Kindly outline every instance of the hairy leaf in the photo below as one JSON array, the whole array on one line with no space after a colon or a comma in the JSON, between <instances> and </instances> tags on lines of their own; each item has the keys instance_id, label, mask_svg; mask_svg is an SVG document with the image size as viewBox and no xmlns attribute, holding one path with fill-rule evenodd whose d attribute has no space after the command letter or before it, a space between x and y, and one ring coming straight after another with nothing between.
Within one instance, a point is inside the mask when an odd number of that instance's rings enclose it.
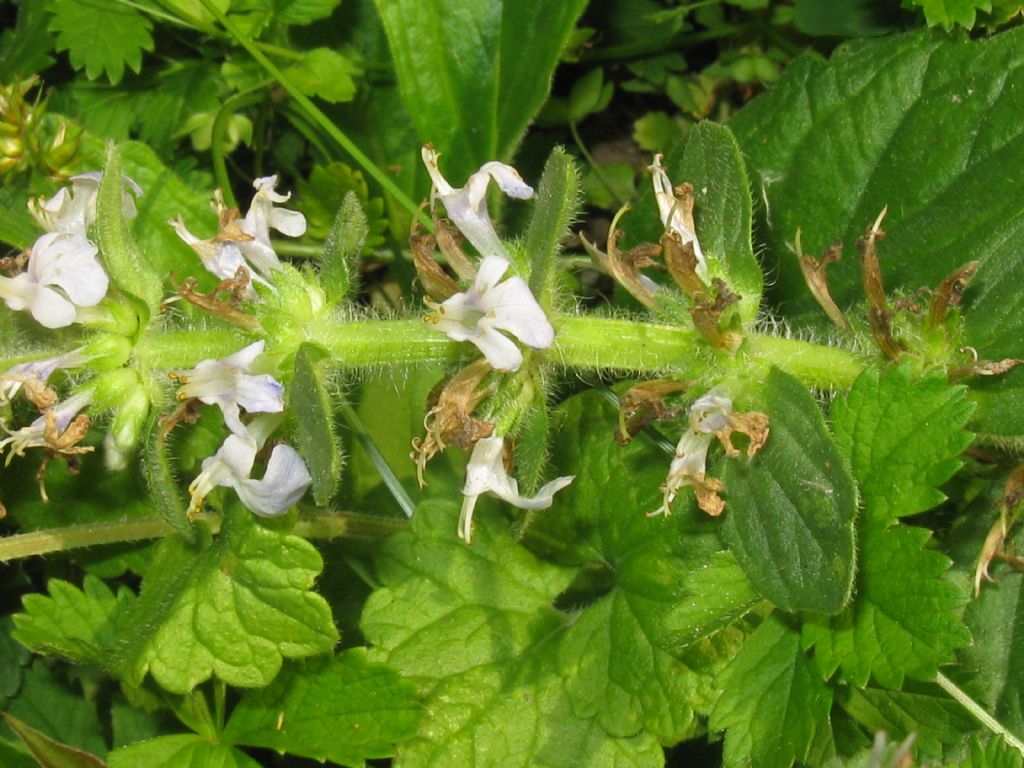
<instances>
[{"instance_id":1,"label":"hairy leaf","mask_svg":"<svg viewBox=\"0 0 1024 768\"><path fill-rule=\"evenodd\" d=\"M295 358L295 374L288 392L288 402L297 423L297 428L294 434L297 447L304 459L313 479L312 490L316 504L323 506L328 504L336 491L340 481L343 459L340 441L335 428L333 405L325 378L326 372L322 363L326 353L314 345L307 343L300 346Z\"/></svg>"},{"instance_id":2,"label":"hairy leaf","mask_svg":"<svg viewBox=\"0 0 1024 768\"><path fill-rule=\"evenodd\" d=\"M557 258L562 250L562 241L568 234L580 206L579 172L571 158L560 148L556 147L549 156L538 187L537 200L526 237L526 251L532 260L529 272L530 289L544 307L551 309L555 281L557 277Z\"/></svg>"},{"instance_id":3,"label":"hairy leaf","mask_svg":"<svg viewBox=\"0 0 1024 768\"><path fill-rule=\"evenodd\" d=\"M267 688L245 694L233 711L224 733L225 740L240 745L267 747L281 752L344 765L362 767L366 759L390 757L394 754L394 744L414 736L421 711L415 700L415 688L388 666L367 662L365 649L351 649L333 658L318 659L289 667Z\"/></svg>"},{"instance_id":4,"label":"hairy leaf","mask_svg":"<svg viewBox=\"0 0 1024 768\"><path fill-rule=\"evenodd\" d=\"M748 161L757 197L764 200L759 239L764 242L776 278L771 297L795 313L815 307L789 245L800 228L804 253L818 254L837 239L845 242L844 259L829 269L829 287L840 308L862 298L859 266L853 246L885 205L887 239L878 247L887 288L935 285L953 269L975 258L984 262L1003 250L1019 255L1024 237L1024 124L1018 119L1024 106L1024 30L1018 29L970 43L922 32L841 48L828 63L810 55L795 60L772 90L743 109L729 122Z\"/></svg>"},{"instance_id":5,"label":"hairy leaf","mask_svg":"<svg viewBox=\"0 0 1024 768\"><path fill-rule=\"evenodd\" d=\"M766 380L763 397L771 431L765 447L753 458L724 459L723 477L728 500L723 525L724 534L735 556L759 592L785 611L806 610L829 614L838 612L849 599L854 573L854 520L857 493L840 454L826 428L815 400L799 381L778 369L772 369Z\"/></svg>"}]
</instances>

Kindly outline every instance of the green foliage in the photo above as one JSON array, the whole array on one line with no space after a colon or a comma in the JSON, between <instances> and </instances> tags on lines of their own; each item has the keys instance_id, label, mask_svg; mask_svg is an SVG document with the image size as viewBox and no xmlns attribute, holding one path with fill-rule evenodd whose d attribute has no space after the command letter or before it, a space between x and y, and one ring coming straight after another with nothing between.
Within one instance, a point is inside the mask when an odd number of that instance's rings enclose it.
<instances>
[{"instance_id":1,"label":"green foliage","mask_svg":"<svg viewBox=\"0 0 1024 768\"><path fill-rule=\"evenodd\" d=\"M46 0L25 0L18 4L18 14L16 26L6 28L0 35L0 81L10 82L19 77L25 77L43 71L54 62L51 52L52 48L47 27L49 20L46 10Z\"/></svg>"},{"instance_id":2,"label":"green foliage","mask_svg":"<svg viewBox=\"0 0 1024 768\"><path fill-rule=\"evenodd\" d=\"M415 0L377 0L376 5L387 34L404 103L423 143L432 142L446 157L445 172L456 185L489 159L508 160L546 97L559 50L567 40L585 4L582 0L448 0L428 6Z\"/></svg>"},{"instance_id":3,"label":"green foliage","mask_svg":"<svg viewBox=\"0 0 1024 768\"><path fill-rule=\"evenodd\" d=\"M42 768L105 768L104 762L94 755L57 743L42 733L9 714L4 713L3 719L22 741Z\"/></svg>"},{"instance_id":4,"label":"green foliage","mask_svg":"<svg viewBox=\"0 0 1024 768\"><path fill-rule=\"evenodd\" d=\"M213 768L259 768L259 764L229 745L221 744L213 744L202 736L191 734L163 736L121 748L112 752L109 757L108 764L109 768L173 768L184 765L197 766L209 766Z\"/></svg>"},{"instance_id":5,"label":"green foliage","mask_svg":"<svg viewBox=\"0 0 1024 768\"><path fill-rule=\"evenodd\" d=\"M57 51L68 51L71 63L77 69L84 69L89 79L94 80L105 74L111 83L116 84L122 80L126 66L134 72L139 72L142 62L142 52L153 50L152 24L147 16L130 6L110 0L49 0L47 8L53 15L49 28L57 33L56 45Z\"/></svg>"},{"instance_id":6,"label":"green foliage","mask_svg":"<svg viewBox=\"0 0 1024 768\"><path fill-rule=\"evenodd\" d=\"M785 611L804 610L830 614L840 611L849 598L854 576L854 521L857 493L840 454L806 388L795 379L774 368L768 375L763 395L771 432L767 445L749 462L742 459L726 461L723 475L730 498L723 532L742 567L760 593Z\"/></svg>"},{"instance_id":7,"label":"green foliage","mask_svg":"<svg viewBox=\"0 0 1024 768\"><path fill-rule=\"evenodd\" d=\"M529 282L532 291L542 306L553 306L553 292L557 275L557 260L562 251L562 242L568 234L579 208L579 173L575 165L561 148L556 148L548 158L537 192L537 201L526 237L526 248L532 259L529 274Z\"/></svg>"},{"instance_id":8,"label":"green foliage","mask_svg":"<svg viewBox=\"0 0 1024 768\"><path fill-rule=\"evenodd\" d=\"M929 26L941 26L948 30L957 25L969 29L975 26L978 11L991 11L992 7L990 0L911 0L912 4L921 8Z\"/></svg>"},{"instance_id":9,"label":"green foliage","mask_svg":"<svg viewBox=\"0 0 1024 768\"><path fill-rule=\"evenodd\" d=\"M312 490L316 503L323 506L328 504L336 491L339 483L343 460L341 444L334 425L334 411L327 385L323 351L309 344L300 347L295 360L295 374L289 389L289 403L292 407L297 423L295 435L298 449L303 456L313 478Z\"/></svg>"}]
</instances>

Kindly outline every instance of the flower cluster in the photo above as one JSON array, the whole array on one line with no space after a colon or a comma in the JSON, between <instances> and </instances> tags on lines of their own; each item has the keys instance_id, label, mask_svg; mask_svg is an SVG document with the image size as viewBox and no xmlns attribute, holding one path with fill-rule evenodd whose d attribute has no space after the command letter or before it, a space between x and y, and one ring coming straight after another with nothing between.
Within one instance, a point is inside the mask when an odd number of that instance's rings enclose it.
<instances>
[{"instance_id":1,"label":"flower cluster","mask_svg":"<svg viewBox=\"0 0 1024 768\"><path fill-rule=\"evenodd\" d=\"M680 490L687 487L693 487L699 508L711 516L719 516L724 510L725 503L718 494L725 488L719 479L707 476L707 455L713 439L718 438L729 457L740 456L731 441L732 432L741 432L749 437L747 456L753 456L764 446L769 434L768 420L764 414L756 412L736 413L732 412L732 400L727 396L711 391L698 398L688 410L688 427L680 439L665 482L662 486L663 504L648 516L671 515L671 505Z\"/></svg>"},{"instance_id":2,"label":"flower cluster","mask_svg":"<svg viewBox=\"0 0 1024 768\"><path fill-rule=\"evenodd\" d=\"M0 297L15 311L28 310L37 322L48 328L66 327L76 321L78 308L95 306L105 297L110 281L98 259L98 247L88 238L88 232L96 217L96 201L102 174L94 172L72 177L72 189L63 188L50 198L30 205L34 217L46 231L31 248L24 271L12 277L0 276ZM126 192L123 199L125 216L129 218L136 214L133 197ZM142 192L134 181L125 179L136 196Z\"/></svg>"},{"instance_id":3,"label":"flower cluster","mask_svg":"<svg viewBox=\"0 0 1024 768\"><path fill-rule=\"evenodd\" d=\"M195 399L220 408L230 433L215 455L204 460L201 472L189 487L191 501L188 512L190 517L200 509L206 496L216 486L232 487L248 509L261 516L272 516L284 513L300 498L312 481L304 462L293 448L282 444L276 445L271 454L264 477L260 480L250 478L257 454L280 421L280 416L261 416L246 424L241 421L240 408L250 413L277 414L284 410L283 386L269 374L253 375L248 371L264 349L265 342L259 341L222 360L204 359L194 369L172 372L171 376L181 384L177 395L180 400Z\"/></svg>"}]
</instances>

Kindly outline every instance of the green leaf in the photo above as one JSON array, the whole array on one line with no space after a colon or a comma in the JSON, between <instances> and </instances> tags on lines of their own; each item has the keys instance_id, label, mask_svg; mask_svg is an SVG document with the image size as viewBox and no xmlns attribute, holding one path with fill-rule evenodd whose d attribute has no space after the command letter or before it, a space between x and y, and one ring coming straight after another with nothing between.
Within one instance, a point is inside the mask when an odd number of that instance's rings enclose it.
<instances>
[{"instance_id":1,"label":"green leaf","mask_svg":"<svg viewBox=\"0 0 1024 768\"><path fill-rule=\"evenodd\" d=\"M874 0L848 0L842 3L834 3L829 0L795 0L793 22L800 31L810 35L849 38L870 37L888 33L898 29L899 17L899 8L884 1Z\"/></svg>"},{"instance_id":2,"label":"green leaf","mask_svg":"<svg viewBox=\"0 0 1024 768\"><path fill-rule=\"evenodd\" d=\"M853 246L886 204L890 213L883 224L888 236L878 249L887 288L935 285L955 268L975 258L984 262L1004 250L1018 255L1024 242L1024 124L1018 119L1024 108L1024 88L1016 86L1024 75L1024 30L1018 29L970 43L924 32L843 48L827 63L808 55L793 62L773 89L740 111L729 123L746 157L765 219L757 235L767 246L766 258L776 278L771 298L794 313L817 309L788 245L800 227L804 253L817 254L839 239L846 243L845 258L828 269L829 288L840 308L863 298L859 265ZM958 117L952 123L947 119L952 109Z\"/></svg>"},{"instance_id":3,"label":"green leaf","mask_svg":"<svg viewBox=\"0 0 1024 768\"><path fill-rule=\"evenodd\" d=\"M318 97L329 103L349 102L354 96L357 89L353 77L359 73L358 68L350 59L331 49L320 47L304 53L301 62L287 69L285 73L288 79L306 95Z\"/></svg>"},{"instance_id":4,"label":"green leaf","mask_svg":"<svg viewBox=\"0 0 1024 768\"><path fill-rule=\"evenodd\" d=\"M562 148L556 147L548 157L538 188L537 200L526 236L526 251L531 259L529 284L531 290L543 307L550 309L553 304L553 292L557 275L557 259L562 250L562 243L577 215L580 206L579 173L573 161Z\"/></svg>"},{"instance_id":5,"label":"green leaf","mask_svg":"<svg viewBox=\"0 0 1024 768\"><path fill-rule=\"evenodd\" d=\"M327 354L320 348L305 342L300 346L295 359L295 374L288 391L288 403L297 423L294 437L296 445L305 460L313 479L312 488L315 501L320 506L327 505L335 493L340 482L343 460L340 441L335 427L333 405L327 385L324 363Z\"/></svg>"},{"instance_id":6,"label":"green leaf","mask_svg":"<svg viewBox=\"0 0 1024 768\"><path fill-rule=\"evenodd\" d=\"M832 698L832 691L825 686L810 660L801 649L799 632L789 627L775 611L765 619L714 684L722 692L712 712L709 727L713 730L726 730L723 758L725 766L751 765L774 768L791 765L795 761L803 761L819 729L827 729Z\"/></svg>"},{"instance_id":7,"label":"green leaf","mask_svg":"<svg viewBox=\"0 0 1024 768\"><path fill-rule=\"evenodd\" d=\"M1001 736L992 736L983 742L978 736L973 736L970 743L970 754L967 759L957 764L957 768L1021 768L1024 759L1019 751L1008 745Z\"/></svg>"},{"instance_id":8,"label":"green leaf","mask_svg":"<svg viewBox=\"0 0 1024 768\"><path fill-rule=\"evenodd\" d=\"M885 529L874 524L863 531L856 599L848 610L828 623L811 619L803 626L806 643L814 645L816 658L825 675L830 676L838 666L853 685L864 686L872 678L881 686L897 689L901 687L905 677L922 681L934 680L940 666L953 660L955 650L971 642L971 636L958 614L966 599L963 589L941 578L950 562L942 553L925 548L930 536L929 530L899 525Z\"/></svg>"},{"instance_id":9,"label":"green leaf","mask_svg":"<svg viewBox=\"0 0 1024 768\"><path fill-rule=\"evenodd\" d=\"M129 193L123 180L124 170L121 152L116 143L110 142L107 148L103 177L97 197L96 229L103 262L111 279L122 291L144 302L151 312L156 312L162 297L162 287L160 277L143 257L138 244L130 232L124 213L123 196Z\"/></svg>"},{"instance_id":10,"label":"green leaf","mask_svg":"<svg viewBox=\"0 0 1024 768\"><path fill-rule=\"evenodd\" d=\"M143 583L141 595L121 626L121 672L133 684L140 684L148 671L159 685L172 692L185 693L214 675L227 684L245 688L267 685L278 673L283 658L300 658L328 651L338 639L328 604L310 589L323 564L315 548L301 538L265 528L238 504L231 506L218 539L202 551L191 551L177 539L165 539Z\"/></svg>"},{"instance_id":11,"label":"green leaf","mask_svg":"<svg viewBox=\"0 0 1024 768\"><path fill-rule=\"evenodd\" d=\"M58 51L68 50L72 66L77 69L84 69L89 79L93 81L105 73L112 84L121 82L126 64L133 72L139 72L142 61L142 52L154 50L154 42L151 34L152 24L147 17L129 5L111 0L51 0L47 8L53 15L49 28L57 34L56 47Z\"/></svg>"},{"instance_id":12,"label":"green leaf","mask_svg":"<svg viewBox=\"0 0 1024 768\"><path fill-rule=\"evenodd\" d=\"M10 701L7 708L7 713L59 743L101 756L106 754L107 748L101 735L101 728L95 701L86 699L81 688L76 685L73 689L59 681L41 659L37 659L26 673L18 696Z\"/></svg>"},{"instance_id":13,"label":"green leaf","mask_svg":"<svg viewBox=\"0 0 1024 768\"><path fill-rule=\"evenodd\" d=\"M722 531L734 554L759 593L786 611L806 610L829 614L838 612L849 599L854 573L854 519L856 508L856 492L837 447L829 435L815 399L798 380L774 367L768 374L762 394L771 430L766 446L752 459L725 459L722 473L728 500Z\"/></svg>"},{"instance_id":14,"label":"green leaf","mask_svg":"<svg viewBox=\"0 0 1024 768\"><path fill-rule=\"evenodd\" d=\"M926 511L940 504L946 497L937 489L961 467L960 455L971 443L972 435L963 428L973 409L963 387L951 386L944 375L914 380L909 367L903 366L881 372L869 368L858 378L845 398L837 400L832 409L833 427L837 442L847 456L862 493L865 523L885 525L901 517Z\"/></svg>"},{"instance_id":15,"label":"green leaf","mask_svg":"<svg viewBox=\"0 0 1024 768\"><path fill-rule=\"evenodd\" d=\"M53 47L52 38L47 27L46 0L22 0L18 5L17 24L12 28L8 27L0 36L0 81L8 84L46 69L55 62L51 54Z\"/></svg>"},{"instance_id":16,"label":"green leaf","mask_svg":"<svg viewBox=\"0 0 1024 768\"><path fill-rule=\"evenodd\" d=\"M39 227L29 212L27 205L28 195L23 191L12 186L0 187L0 240L20 249L28 249L40 235Z\"/></svg>"},{"instance_id":17,"label":"green leaf","mask_svg":"<svg viewBox=\"0 0 1024 768\"><path fill-rule=\"evenodd\" d=\"M2 717L7 724L23 742L42 768L105 768L105 763L95 755L59 743L37 730L7 713L3 713Z\"/></svg>"},{"instance_id":18,"label":"green leaf","mask_svg":"<svg viewBox=\"0 0 1024 768\"><path fill-rule=\"evenodd\" d=\"M382 235L388 224L383 215L384 206L382 198L370 198L368 185L362 172L338 161L322 166L318 165L313 168L308 180L300 179L297 185L296 206L307 218L307 235L318 238L330 238L330 233L341 224L341 228L337 230L341 239L338 243L348 249L372 248L383 243ZM358 210L345 200L351 192L355 194ZM343 214L355 217L351 220L338 218Z\"/></svg>"},{"instance_id":19,"label":"green leaf","mask_svg":"<svg viewBox=\"0 0 1024 768\"><path fill-rule=\"evenodd\" d=\"M142 451L142 467L150 499L160 516L188 541L193 541L195 532L187 516L187 509L180 492L167 442L169 436L163 433L163 428L158 418L154 413L147 428Z\"/></svg>"},{"instance_id":20,"label":"green leaf","mask_svg":"<svg viewBox=\"0 0 1024 768\"><path fill-rule=\"evenodd\" d=\"M992 10L992 3L988 0L911 0L911 4L923 9L928 26L940 25L949 31L957 24L969 30L974 27L978 10L988 12Z\"/></svg>"},{"instance_id":21,"label":"green leaf","mask_svg":"<svg viewBox=\"0 0 1024 768\"><path fill-rule=\"evenodd\" d=\"M562 766L576 761L591 766L660 766L663 758L655 740L648 736L614 740L595 721L576 717L565 693L563 679L555 673L549 638L563 623L552 602L570 582L572 570L541 562L511 538L506 524L480 502L472 547L464 544L454 534L459 509L453 503L427 502L418 507L410 529L388 539L378 562L381 587L368 599L361 622L366 636L376 647L371 654L387 661L426 690L425 715L417 737L399 747L399 758L404 766L466 765L519 766Z\"/></svg>"},{"instance_id":22,"label":"green leaf","mask_svg":"<svg viewBox=\"0 0 1024 768\"><path fill-rule=\"evenodd\" d=\"M848 687L842 688L838 698L840 705L864 727L872 732L884 731L895 741L900 742L912 733L916 734L914 745L914 756L925 759L940 759L945 757L945 748L962 744L967 734L978 729L979 725L959 704L948 697L937 685L920 685L904 691Z\"/></svg>"},{"instance_id":23,"label":"green leaf","mask_svg":"<svg viewBox=\"0 0 1024 768\"><path fill-rule=\"evenodd\" d=\"M235 744L271 748L280 752L360 768L366 759L390 757L394 754L394 745L415 735L421 709L415 699L415 688L387 666L367 662L365 649L351 649L336 657L316 660L286 668L268 688L245 694L233 711L224 733L224 739Z\"/></svg>"},{"instance_id":24,"label":"green leaf","mask_svg":"<svg viewBox=\"0 0 1024 768\"><path fill-rule=\"evenodd\" d=\"M304 25L330 16L340 3L340 0L273 0L277 19L287 24L298 25Z\"/></svg>"},{"instance_id":25,"label":"green leaf","mask_svg":"<svg viewBox=\"0 0 1024 768\"><path fill-rule=\"evenodd\" d=\"M402 97L422 143L430 142L446 156L445 173L457 186L487 160L510 160L523 134L547 96L558 57L586 3L582 0L442 0L429 4L413 0L376 0L376 5L387 34L398 77Z\"/></svg>"},{"instance_id":26,"label":"green leaf","mask_svg":"<svg viewBox=\"0 0 1024 768\"><path fill-rule=\"evenodd\" d=\"M108 768L180 768L184 766L199 768L260 768L260 764L228 745L211 743L203 737L194 734L161 736L111 751L108 760Z\"/></svg>"},{"instance_id":27,"label":"green leaf","mask_svg":"<svg viewBox=\"0 0 1024 768\"><path fill-rule=\"evenodd\" d=\"M11 635L14 625L12 616L5 616L0 619L0 709L6 709L7 700L16 695L21 686L25 669L30 657L29 651L15 640Z\"/></svg>"},{"instance_id":28,"label":"green leaf","mask_svg":"<svg viewBox=\"0 0 1024 768\"><path fill-rule=\"evenodd\" d=\"M1002 572L995 583L986 583L977 598L970 603L964 613L964 619L973 637L973 642L959 651L957 667L950 673L957 683L988 712L1019 738L1024 737L1024 680L1018 672L1024 664L1024 627L1020 620L1024 613L1024 576L1018 573Z\"/></svg>"},{"instance_id":29,"label":"green leaf","mask_svg":"<svg viewBox=\"0 0 1024 768\"><path fill-rule=\"evenodd\" d=\"M116 625L118 617L133 601L134 596L127 588L121 587L116 596L100 579L86 574L82 590L63 580L51 579L47 585L49 597L37 594L24 595L23 602L25 612L14 615L15 628L11 634L16 640L37 653L61 656L75 662L110 667L110 655L118 637Z\"/></svg>"},{"instance_id":30,"label":"green leaf","mask_svg":"<svg viewBox=\"0 0 1024 768\"><path fill-rule=\"evenodd\" d=\"M329 303L337 304L351 297L358 286L358 260L368 237L367 218L355 192L349 191L345 195L326 240L320 266L321 283Z\"/></svg>"}]
</instances>

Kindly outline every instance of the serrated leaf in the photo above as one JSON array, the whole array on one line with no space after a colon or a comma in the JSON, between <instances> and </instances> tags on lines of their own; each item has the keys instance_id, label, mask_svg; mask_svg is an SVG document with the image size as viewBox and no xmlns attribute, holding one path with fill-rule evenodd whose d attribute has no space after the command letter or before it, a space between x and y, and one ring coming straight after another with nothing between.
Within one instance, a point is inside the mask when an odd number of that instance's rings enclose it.
<instances>
[{"instance_id":1,"label":"serrated leaf","mask_svg":"<svg viewBox=\"0 0 1024 768\"><path fill-rule=\"evenodd\" d=\"M11 635L14 625L12 616L5 616L0 619L0 710L5 710L8 699L16 695L21 686L23 675L30 656L29 650L14 640Z\"/></svg>"},{"instance_id":2,"label":"serrated leaf","mask_svg":"<svg viewBox=\"0 0 1024 768\"><path fill-rule=\"evenodd\" d=\"M862 299L861 277L853 245L886 204L890 213L884 223L887 236L879 251L887 289L935 285L955 268L973 259L985 261L1003 250L1019 255L1024 239L1024 155L1019 149L1024 133L1024 88L1017 86L1024 72L1024 30L1018 29L970 43L923 31L841 49L829 63L808 55L793 62L773 89L737 113L729 122L747 159L765 219L757 237L767 244L766 257L776 278L771 297L793 312L817 310L788 245L800 227L804 253L817 254L839 239L846 243L845 258L828 269L829 288L841 308ZM958 118L948 121L952 109Z\"/></svg>"},{"instance_id":3,"label":"serrated leaf","mask_svg":"<svg viewBox=\"0 0 1024 768\"><path fill-rule=\"evenodd\" d=\"M765 447L751 460L739 458L721 462L727 500L722 532L741 566L761 595L787 611L805 610L828 614L837 613L849 599L854 573L854 520L856 508L856 491L842 458L826 428L818 405L804 386L793 377L774 367L767 376L762 392L771 432Z\"/></svg>"},{"instance_id":4,"label":"serrated leaf","mask_svg":"<svg viewBox=\"0 0 1024 768\"><path fill-rule=\"evenodd\" d=\"M162 736L120 748L111 752L108 758L108 768L178 768L185 766L200 768L260 768L259 764L244 754L225 744L213 744L203 737L194 734Z\"/></svg>"},{"instance_id":5,"label":"serrated leaf","mask_svg":"<svg viewBox=\"0 0 1024 768\"><path fill-rule=\"evenodd\" d=\"M973 736L970 743L970 754L966 759L957 764L956 768L1021 768L1024 759L1019 751L1010 746L1002 737L993 735L986 740L983 740L977 736Z\"/></svg>"},{"instance_id":6,"label":"serrated leaf","mask_svg":"<svg viewBox=\"0 0 1024 768\"><path fill-rule=\"evenodd\" d=\"M947 31L958 25L967 29L973 29L978 11L989 12L992 8L992 3L988 0L911 0L911 4L923 9L928 26L943 26Z\"/></svg>"},{"instance_id":7,"label":"serrated leaf","mask_svg":"<svg viewBox=\"0 0 1024 768\"><path fill-rule=\"evenodd\" d=\"M723 758L725 766L749 765L754 767L779 768L804 760L818 729L827 729L832 698L832 691L825 686L810 660L801 649L799 632L789 626L775 611L768 616L747 641L740 652L721 674L715 685L722 692L713 710L709 724L711 730L726 730Z\"/></svg>"},{"instance_id":8,"label":"serrated leaf","mask_svg":"<svg viewBox=\"0 0 1024 768\"><path fill-rule=\"evenodd\" d=\"M366 759L392 757L395 744L413 736L421 713L414 686L388 666L367 662L365 649L351 649L333 658L316 660L288 668L267 688L245 694L233 711L224 732L224 739L234 744L270 748L280 752L360 768Z\"/></svg>"},{"instance_id":9,"label":"serrated leaf","mask_svg":"<svg viewBox=\"0 0 1024 768\"><path fill-rule=\"evenodd\" d=\"M963 387L951 386L946 377L935 376L914 380L909 367L896 367L881 373L869 367L856 381L846 397L836 401L831 412L836 441L848 457L862 495L865 523L885 525L903 516L916 514L938 506L946 497L937 489L961 467L960 454L971 444L972 436L964 427L973 409Z\"/></svg>"},{"instance_id":10,"label":"serrated leaf","mask_svg":"<svg viewBox=\"0 0 1024 768\"><path fill-rule=\"evenodd\" d=\"M963 743L967 734L978 729L978 725L959 704L948 697L937 685L917 686L905 691L871 688L861 689L850 687L843 688L838 697L840 706L871 732L885 731L894 741L901 741L911 734L915 734L914 755L923 758L939 759L945 756L945 748Z\"/></svg>"},{"instance_id":11,"label":"serrated leaf","mask_svg":"<svg viewBox=\"0 0 1024 768\"><path fill-rule=\"evenodd\" d=\"M335 426L333 405L326 381L326 372L323 363L327 353L313 344L305 343L300 346L295 359L295 374L288 391L288 404L296 421L295 442L313 478L312 489L316 503L321 506L327 505L335 493L340 482L343 460L341 445Z\"/></svg>"},{"instance_id":12,"label":"serrated leaf","mask_svg":"<svg viewBox=\"0 0 1024 768\"><path fill-rule=\"evenodd\" d=\"M561 766L581 759L589 766L661 766L662 756L654 738L612 739L597 723L576 717L565 695L562 678L556 674L547 640L562 622L551 602L568 584L573 571L540 561L511 539L503 520L478 507L473 546L464 545L453 533L459 510L453 503L427 502L418 507L410 530L389 538L378 564L382 586L368 599L361 623L368 639L375 645L372 655L386 660L426 690L425 717L416 738L400 746L399 758L405 766L463 765L469 763L480 766Z\"/></svg>"},{"instance_id":13,"label":"serrated leaf","mask_svg":"<svg viewBox=\"0 0 1024 768\"><path fill-rule=\"evenodd\" d=\"M66 581L52 578L47 584L49 597L38 594L26 594L23 599L24 613L15 614L13 635L16 640L37 653L58 655L78 663L90 663L109 668L111 664L111 652L117 640L116 623L119 617L132 603L134 595L124 587L115 595L99 578L86 574L81 590Z\"/></svg>"},{"instance_id":14,"label":"serrated leaf","mask_svg":"<svg viewBox=\"0 0 1024 768\"><path fill-rule=\"evenodd\" d=\"M42 768L105 768L105 763L95 755L60 743L50 738L41 732L7 713L3 713L2 717L7 724L23 742Z\"/></svg>"},{"instance_id":15,"label":"serrated leaf","mask_svg":"<svg viewBox=\"0 0 1024 768\"><path fill-rule=\"evenodd\" d=\"M387 34L403 100L422 143L431 142L445 155L445 175L458 186L487 160L509 160L525 131L546 98L558 57L586 3L582 0L442 0L428 4L413 0L376 0L377 9Z\"/></svg>"},{"instance_id":16,"label":"serrated leaf","mask_svg":"<svg viewBox=\"0 0 1024 768\"><path fill-rule=\"evenodd\" d=\"M310 589L323 564L314 546L299 537L265 528L238 504L231 507L218 539L207 548L192 552L176 539L165 539L142 585L142 593L122 625L121 673L134 684L139 684L148 672L164 689L183 694L213 676L232 686L256 687L268 684L278 673L283 658L300 658L328 651L338 639L328 604Z\"/></svg>"},{"instance_id":17,"label":"serrated leaf","mask_svg":"<svg viewBox=\"0 0 1024 768\"><path fill-rule=\"evenodd\" d=\"M569 233L569 229L578 212L580 203L580 186L579 173L573 161L562 148L556 147L548 157L538 188L537 200L526 236L526 251L531 259L529 278L530 289L542 306L550 309L553 305L554 281L557 275L557 258L562 251L562 241Z\"/></svg>"},{"instance_id":18,"label":"serrated leaf","mask_svg":"<svg viewBox=\"0 0 1024 768\"><path fill-rule=\"evenodd\" d=\"M285 70L286 77L306 95L318 97L329 103L349 102L354 96L356 91L354 76L360 72L350 59L335 51L328 48L320 47L303 53L301 62Z\"/></svg>"},{"instance_id":19,"label":"serrated leaf","mask_svg":"<svg viewBox=\"0 0 1024 768\"><path fill-rule=\"evenodd\" d=\"M942 553L924 548L930 537L929 530L899 525L885 529L874 524L863 531L857 591L853 605L830 623L811 620L803 625L806 642L814 645L816 658L827 677L839 666L851 684L863 687L871 678L886 688L901 688L905 677L922 681L934 680L940 666L954 660L954 650L971 642L971 635L957 613L967 599L961 588L941 578L950 562Z\"/></svg>"},{"instance_id":20,"label":"serrated leaf","mask_svg":"<svg viewBox=\"0 0 1024 768\"><path fill-rule=\"evenodd\" d=\"M68 50L72 66L78 69L84 68L89 79L93 81L105 73L112 84L121 82L126 64L134 72L140 71L143 51L153 51L154 43L151 34L152 24L147 17L132 7L112 0L52 0L47 8L53 15L49 28L57 33L56 47L58 51Z\"/></svg>"}]
</instances>

